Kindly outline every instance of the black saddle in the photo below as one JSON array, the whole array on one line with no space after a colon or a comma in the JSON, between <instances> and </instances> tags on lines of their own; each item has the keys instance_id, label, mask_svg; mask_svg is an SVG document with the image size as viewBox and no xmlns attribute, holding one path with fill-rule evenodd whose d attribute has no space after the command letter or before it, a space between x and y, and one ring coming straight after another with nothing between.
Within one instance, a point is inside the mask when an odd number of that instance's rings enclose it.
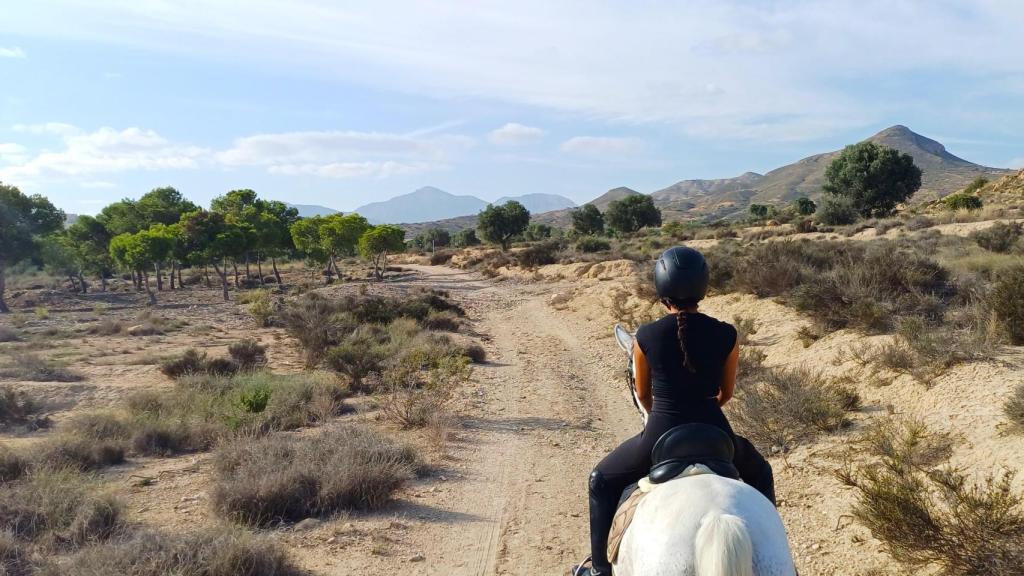
<instances>
[{"instance_id":1,"label":"black saddle","mask_svg":"<svg viewBox=\"0 0 1024 576\"><path fill-rule=\"evenodd\" d=\"M703 464L720 476L736 479L740 478L739 472L733 463L735 447L731 436L720 428L708 424L690 423L675 427L664 433L656 442L652 451L652 467L649 474L650 481L655 484L664 483L676 477L689 466L695 464Z\"/></svg>"}]
</instances>

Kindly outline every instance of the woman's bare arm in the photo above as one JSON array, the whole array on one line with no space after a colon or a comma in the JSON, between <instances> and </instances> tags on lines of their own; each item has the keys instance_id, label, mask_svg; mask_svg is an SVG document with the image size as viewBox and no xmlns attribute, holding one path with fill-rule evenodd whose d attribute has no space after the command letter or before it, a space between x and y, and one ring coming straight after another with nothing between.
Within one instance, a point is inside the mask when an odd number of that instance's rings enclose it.
<instances>
[{"instance_id":1,"label":"woman's bare arm","mask_svg":"<svg viewBox=\"0 0 1024 576\"><path fill-rule=\"evenodd\" d=\"M652 408L653 402L650 367L643 352L638 343L634 342L633 353L633 363L637 394L639 400L644 409L649 413Z\"/></svg>"},{"instance_id":2,"label":"woman's bare arm","mask_svg":"<svg viewBox=\"0 0 1024 576\"><path fill-rule=\"evenodd\" d=\"M739 355L739 343L737 342L725 361L719 395L717 397L719 406L724 406L733 396L735 389Z\"/></svg>"}]
</instances>

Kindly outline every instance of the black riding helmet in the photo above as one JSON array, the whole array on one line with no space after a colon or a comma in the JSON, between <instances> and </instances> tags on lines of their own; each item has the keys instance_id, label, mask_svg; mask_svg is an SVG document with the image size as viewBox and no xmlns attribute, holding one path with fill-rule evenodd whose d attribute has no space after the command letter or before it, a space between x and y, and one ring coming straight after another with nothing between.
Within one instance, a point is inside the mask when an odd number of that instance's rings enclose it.
<instances>
[{"instance_id":1,"label":"black riding helmet","mask_svg":"<svg viewBox=\"0 0 1024 576\"><path fill-rule=\"evenodd\" d=\"M660 298L679 306L695 304L706 296L709 279L709 270L704 257L699 251L688 247L677 246L666 250L658 259L655 266L654 277L656 290Z\"/></svg>"}]
</instances>

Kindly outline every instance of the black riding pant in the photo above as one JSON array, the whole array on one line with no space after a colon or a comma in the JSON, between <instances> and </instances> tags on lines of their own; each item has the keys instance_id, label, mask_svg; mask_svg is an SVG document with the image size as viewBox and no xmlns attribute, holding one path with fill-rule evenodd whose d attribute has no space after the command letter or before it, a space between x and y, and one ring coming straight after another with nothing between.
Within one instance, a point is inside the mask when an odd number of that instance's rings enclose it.
<instances>
[{"instance_id":1,"label":"black riding pant","mask_svg":"<svg viewBox=\"0 0 1024 576\"><path fill-rule=\"evenodd\" d=\"M607 556L607 546L608 534L622 493L625 488L648 474L652 465L651 454L654 445L661 436L673 427L686 423L698 422L718 426L733 436L736 444L736 454L734 462L743 480L760 491L774 503L774 492L771 466L746 439L736 437L714 399L708 401L715 402L693 418L681 418L673 415L651 414L646 427L642 433L626 441L599 462L589 477L589 495L591 550L592 560L595 567L607 570L609 563Z\"/></svg>"}]
</instances>

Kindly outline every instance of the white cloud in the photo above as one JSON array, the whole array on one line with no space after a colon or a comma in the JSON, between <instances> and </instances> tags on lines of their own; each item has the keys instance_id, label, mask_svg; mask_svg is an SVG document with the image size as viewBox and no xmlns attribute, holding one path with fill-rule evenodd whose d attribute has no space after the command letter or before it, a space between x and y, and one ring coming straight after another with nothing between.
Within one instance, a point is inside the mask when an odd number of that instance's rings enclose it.
<instances>
[{"instance_id":1,"label":"white cloud","mask_svg":"<svg viewBox=\"0 0 1024 576\"><path fill-rule=\"evenodd\" d=\"M26 53L19 47L0 47L0 58L23 59L27 57Z\"/></svg>"},{"instance_id":2,"label":"white cloud","mask_svg":"<svg viewBox=\"0 0 1024 576\"><path fill-rule=\"evenodd\" d=\"M378 162L368 161L366 162L350 162L323 164L289 164L273 165L268 168L268 172L272 174L295 175L311 175L328 178L343 179L347 178L370 177L384 178L395 175L423 172L440 169L441 166L422 162L406 163L390 161Z\"/></svg>"},{"instance_id":3,"label":"white cloud","mask_svg":"<svg viewBox=\"0 0 1024 576\"><path fill-rule=\"evenodd\" d=\"M504 146L517 146L529 144L537 142L545 135L545 131L539 128L524 125L516 123L506 123L505 125L488 133L488 139L492 144Z\"/></svg>"},{"instance_id":4,"label":"white cloud","mask_svg":"<svg viewBox=\"0 0 1024 576\"><path fill-rule=\"evenodd\" d=\"M79 183L81 188L90 189L107 189L114 188L117 186L115 183L107 181L87 181Z\"/></svg>"},{"instance_id":5,"label":"white cloud","mask_svg":"<svg viewBox=\"0 0 1024 576\"><path fill-rule=\"evenodd\" d=\"M236 139L231 147L217 154L215 159L226 166L263 166L272 174L304 174L330 178L383 177L448 168L448 161L475 143L469 137L449 134L432 135L431 131L420 131L410 134L346 131L305 131L254 135Z\"/></svg>"},{"instance_id":6,"label":"white cloud","mask_svg":"<svg viewBox=\"0 0 1024 576\"><path fill-rule=\"evenodd\" d=\"M25 2L7 7L0 29L21 34L79 38L171 52L190 51L205 59L275 67L410 93L457 99L486 99L552 108L607 119L667 123L706 138L807 139L810 125L819 129L815 137L879 120L896 106L913 106L916 97L927 98L932 87L924 81L918 93L896 103L850 89L940 71L945 78L971 78L972 85L1024 74L1024 4L1016 0L986 0L974 3L868 0L769 3L732 0L646 3L642 11L627 3L597 3L581 0L462 4L440 11L434 4L402 0L339 4L325 0L283 3L272 0L250 0L241 11L236 3L211 3L200 0L154 3L102 0L87 3L57 0L43 4Z\"/></svg>"},{"instance_id":7,"label":"white cloud","mask_svg":"<svg viewBox=\"0 0 1024 576\"><path fill-rule=\"evenodd\" d=\"M59 178L79 177L90 174L115 173L137 170L195 169L199 160L208 151L200 147L171 143L154 131L133 127L121 130L105 127L92 132L85 132L67 124L49 123L29 126L16 126L16 130L35 133L51 133L60 135L63 148L56 150L44 150L26 154L23 147L18 160L0 168L0 180L15 181L54 177Z\"/></svg>"},{"instance_id":8,"label":"white cloud","mask_svg":"<svg viewBox=\"0 0 1024 576\"><path fill-rule=\"evenodd\" d=\"M26 124L16 124L12 126L12 131L36 134L48 134L68 135L78 133L79 129L71 124L56 122L46 122L48 123Z\"/></svg>"},{"instance_id":9,"label":"white cloud","mask_svg":"<svg viewBox=\"0 0 1024 576\"><path fill-rule=\"evenodd\" d=\"M634 138L608 137L579 136L568 139L560 145L560 150L566 153L597 158L612 159L627 157L633 157L645 149L644 141Z\"/></svg>"}]
</instances>

